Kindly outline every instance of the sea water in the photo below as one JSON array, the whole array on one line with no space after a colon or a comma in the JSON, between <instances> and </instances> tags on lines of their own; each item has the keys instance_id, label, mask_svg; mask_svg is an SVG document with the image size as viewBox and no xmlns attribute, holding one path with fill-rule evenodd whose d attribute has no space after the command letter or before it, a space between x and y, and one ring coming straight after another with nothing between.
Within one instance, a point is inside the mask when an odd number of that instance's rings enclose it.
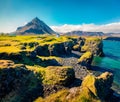
<instances>
[{"instance_id":1,"label":"sea water","mask_svg":"<svg viewBox=\"0 0 120 102\"><path fill-rule=\"evenodd\" d=\"M106 57L95 57L93 63L94 66L97 66L102 68L106 70L107 72L107 70L112 72L114 75L114 84L117 89L115 90L118 90L120 93L120 41L105 40L103 42L103 49L105 56Z\"/></svg>"}]
</instances>

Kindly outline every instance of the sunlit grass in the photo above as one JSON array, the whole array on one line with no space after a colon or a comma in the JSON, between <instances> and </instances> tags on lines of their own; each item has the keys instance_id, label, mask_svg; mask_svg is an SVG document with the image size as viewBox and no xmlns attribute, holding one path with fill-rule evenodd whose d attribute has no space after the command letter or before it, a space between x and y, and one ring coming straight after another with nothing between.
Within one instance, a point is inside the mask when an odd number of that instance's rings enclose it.
<instances>
[{"instance_id":1,"label":"sunlit grass","mask_svg":"<svg viewBox=\"0 0 120 102\"><path fill-rule=\"evenodd\" d=\"M11 53L12 52L18 52L23 51L20 49L20 45L26 43L28 44L32 42L34 43L34 42L36 43L37 41L38 45L42 45L43 46L47 44L50 45L57 43L63 43L61 42L71 41L72 37L71 38L67 36L63 36L57 37L54 35L32 35L26 36L18 35L16 36L0 36L0 53L3 52ZM28 46L27 45L25 50L24 48L25 51L30 51L34 50L34 46L33 48L31 48Z\"/></svg>"}]
</instances>

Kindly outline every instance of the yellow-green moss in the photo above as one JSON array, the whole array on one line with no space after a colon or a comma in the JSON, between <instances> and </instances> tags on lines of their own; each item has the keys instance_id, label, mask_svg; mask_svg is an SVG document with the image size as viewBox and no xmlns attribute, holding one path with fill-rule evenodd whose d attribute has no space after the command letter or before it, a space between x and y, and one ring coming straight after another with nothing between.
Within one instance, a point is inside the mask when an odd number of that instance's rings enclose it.
<instances>
[{"instance_id":1,"label":"yellow-green moss","mask_svg":"<svg viewBox=\"0 0 120 102\"><path fill-rule=\"evenodd\" d=\"M45 60L54 59L59 62L60 60L61 62L61 58L60 57L52 56L46 57L42 56L38 56L40 59Z\"/></svg>"},{"instance_id":2,"label":"yellow-green moss","mask_svg":"<svg viewBox=\"0 0 120 102\"><path fill-rule=\"evenodd\" d=\"M86 60L91 58L92 57L92 53L88 51L89 52L85 52L80 58L79 60L78 58L78 62L86 61Z\"/></svg>"},{"instance_id":3,"label":"yellow-green moss","mask_svg":"<svg viewBox=\"0 0 120 102\"><path fill-rule=\"evenodd\" d=\"M77 44L73 46L73 50L79 50L80 46L81 45Z\"/></svg>"},{"instance_id":4,"label":"yellow-green moss","mask_svg":"<svg viewBox=\"0 0 120 102\"><path fill-rule=\"evenodd\" d=\"M87 52L89 48L90 47L85 45L81 47L81 51L85 52L86 50Z\"/></svg>"},{"instance_id":5,"label":"yellow-green moss","mask_svg":"<svg viewBox=\"0 0 120 102\"><path fill-rule=\"evenodd\" d=\"M74 79L74 72L72 68L68 66L62 66L64 67L56 66L50 66L45 68L36 66L36 67L31 66L27 66L28 69L34 71L36 73L41 74L39 75L43 78L42 79L43 84L48 84L52 85L57 84L63 84L64 85L70 83L66 81L68 81L70 78L71 80L69 81L73 81L72 80L73 77Z\"/></svg>"},{"instance_id":6,"label":"yellow-green moss","mask_svg":"<svg viewBox=\"0 0 120 102\"><path fill-rule=\"evenodd\" d=\"M61 90L56 93L52 94L49 96L45 98L38 97L34 102L100 102L100 100L95 97L90 91L87 87L83 87L85 88L76 88L78 89L74 92L76 93L70 92L71 91L67 89Z\"/></svg>"},{"instance_id":7,"label":"yellow-green moss","mask_svg":"<svg viewBox=\"0 0 120 102\"><path fill-rule=\"evenodd\" d=\"M32 48L28 45L31 43L38 43L38 45L44 45L48 44L49 45L57 43L60 43L68 41L72 41L72 37L67 36L63 36L57 37L54 35L35 35L23 36L18 35L16 36L0 36L0 53L5 52L9 53L14 52L18 52L22 51L21 46L20 48L21 44L25 44L25 43L27 44L26 49L23 50L28 51L33 51L35 47L32 47Z\"/></svg>"},{"instance_id":8,"label":"yellow-green moss","mask_svg":"<svg viewBox=\"0 0 120 102\"><path fill-rule=\"evenodd\" d=\"M94 48L98 45L100 44L102 39L99 37L85 37L85 44L81 47L81 51L85 52L86 51L90 51ZM96 49L94 49L94 50L95 50Z\"/></svg>"},{"instance_id":9,"label":"yellow-green moss","mask_svg":"<svg viewBox=\"0 0 120 102\"><path fill-rule=\"evenodd\" d=\"M99 37L86 37L85 36L86 42L93 41L97 42L101 41L101 38Z\"/></svg>"},{"instance_id":10,"label":"yellow-green moss","mask_svg":"<svg viewBox=\"0 0 120 102\"><path fill-rule=\"evenodd\" d=\"M82 87L87 87L91 90L92 94L93 92L95 96L96 95L97 97L97 92L96 88L94 84L96 80L95 76L91 75L87 75L82 83Z\"/></svg>"}]
</instances>

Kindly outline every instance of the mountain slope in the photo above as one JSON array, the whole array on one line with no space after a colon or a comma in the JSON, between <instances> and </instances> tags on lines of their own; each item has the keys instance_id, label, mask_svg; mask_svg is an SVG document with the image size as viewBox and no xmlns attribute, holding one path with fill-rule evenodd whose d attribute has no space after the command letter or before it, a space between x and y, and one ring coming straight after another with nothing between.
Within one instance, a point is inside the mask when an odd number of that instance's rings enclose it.
<instances>
[{"instance_id":1,"label":"mountain slope","mask_svg":"<svg viewBox=\"0 0 120 102\"><path fill-rule=\"evenodd\" d=\"M105 34L102 32L92 32L80 31L73 31L65 33L67 35L73 35L86 36L103 36Z\"/></svg>"},{"instance_id":2,"label":"mountain slope","mask_svg":"<svg viewBox=\"0 0 120 102\"><path fill-rule=\"evenodd\" d=\"M35 18L30 22L25 25L26 26L19 27L17 28L16 33L17 34L51 34L55 33L51 28L42 21L36 17L37 18Z\"/></svg>"}]
</instances>

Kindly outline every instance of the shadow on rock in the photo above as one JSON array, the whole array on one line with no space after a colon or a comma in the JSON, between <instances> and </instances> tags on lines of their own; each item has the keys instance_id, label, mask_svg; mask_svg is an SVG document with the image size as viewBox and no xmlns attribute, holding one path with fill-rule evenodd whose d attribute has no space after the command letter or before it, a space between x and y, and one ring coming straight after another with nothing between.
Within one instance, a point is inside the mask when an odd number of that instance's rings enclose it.
<instances>
[{"instance_id":1,"label":"shadow on rock","mask_svg":"<svg viewBox=\"0 0 120 102\"><path fill-rule=\"evenodd\" d=\"M77 87L81 86L82 80L81 80L77 78L76 78L72 84L68 86L69 88L76 87Z\"/></svg>"},{"instance_id":2,"label":"shadow on rock","mask_svg":"<svg viewBox=\"0 0 120 102\"><path fill-rule=\"evenodd\" d=\"M24 68L18 67L16 68L6 68L0 69L0 88L1 86L0 91L0 101L3 102L17 102L15 101L20 102L31 102L36 98L43 95L43 87L41 83L41 79L31 71L27 70L24 66Z\"/></svg>"}]
</instances>

